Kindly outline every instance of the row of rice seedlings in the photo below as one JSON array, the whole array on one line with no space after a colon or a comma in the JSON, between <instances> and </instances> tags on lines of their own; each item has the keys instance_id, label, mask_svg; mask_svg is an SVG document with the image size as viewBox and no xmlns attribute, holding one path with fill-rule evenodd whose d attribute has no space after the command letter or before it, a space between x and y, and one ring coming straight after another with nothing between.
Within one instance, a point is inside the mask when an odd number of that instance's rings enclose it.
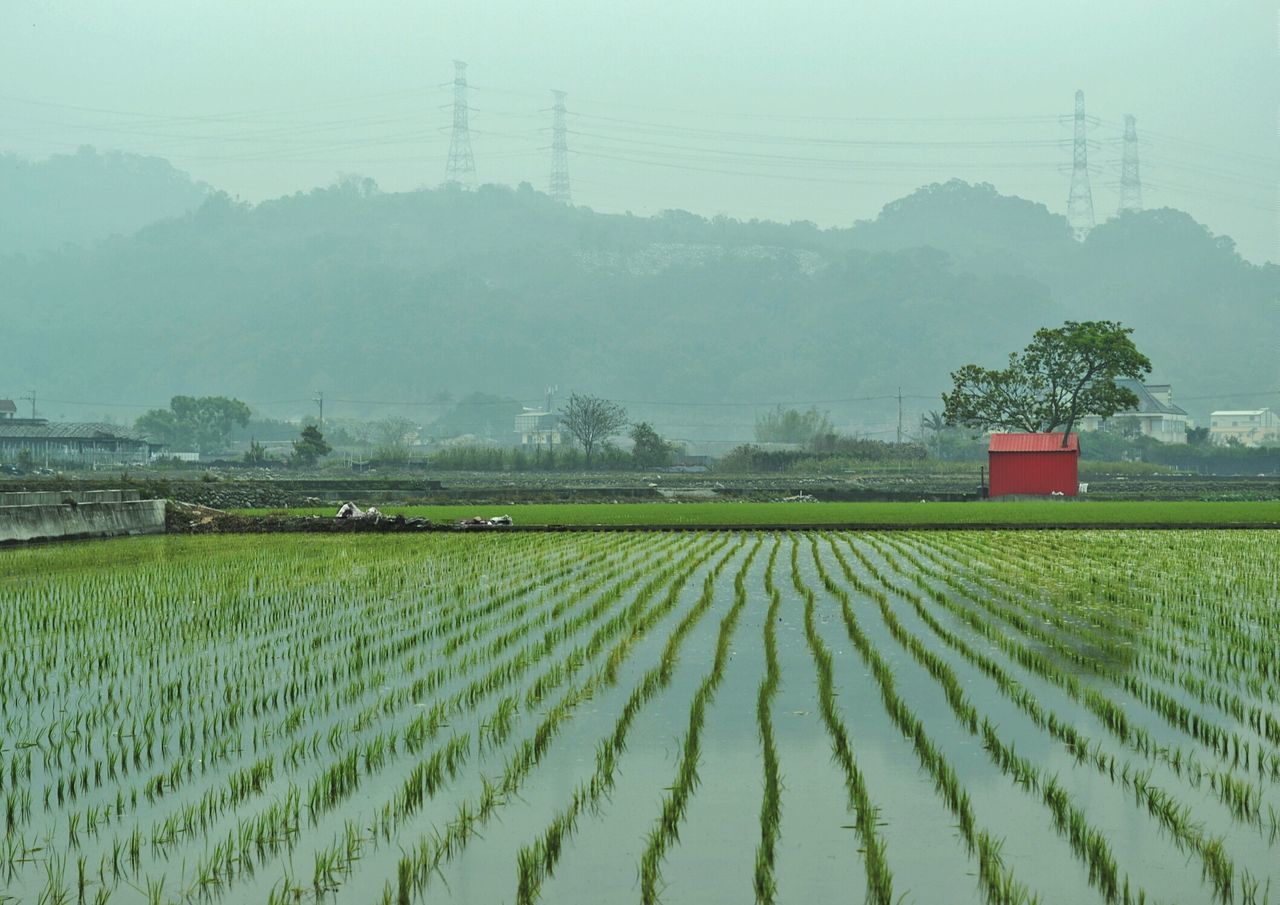
<instances>
[{"instance_id":1,"label":"row of rice seedlings","mask_svg":"<svg viewBox=\"0 0 1280 905\"><path fill-rule=\"evenodd\" d=\"M382 833L389 837L396 822L417 808L424 796L430 798L439 786L459 773L470 752L470 736L465 734L451 737L444 747L436 751L428 760L420 762L411 774L398 798L384 807L380 820ZM420 722L416 731L406 730L406 739L415 737L416 743L406 742L406 746L416 749L443 724L447 716L463 704L467 697L465 692L460 692L447 702L438 701L429 713L433 721L430 732L424 732ZM548 632L555 638L566 628L562 625ZM393 733L389 752L394 753L395 737ZM626 580L633 581L642 573L635 573ZM371 763L366 754L365 762L367 768ZM374 763L374 769L380 768L381 763ZM327 885L334 886L331 880Z\"/></svg>"},{"instance_id":2,"label":"row of rice seedlings","mask_svg":"<svg viewBox=\"0 0 1280 905\"><path fill-rule=\"evenodd\" d=\"M746 575L762 544L762 539L757 537L734 578L734 602L721 620L712 667L698 688L691 703L688 724L684 737L674 783L663 797L659 816L649 834L639 865L642 903L652 905L657 902L662 862L669 847L679 840L679 830L690 799L699 781L698 769L701 747L700 739L707 707L713 703L729 658L729 647L747 600Z\"/></svg>"},{"instance_id":3,"label":"row of rice seedlings","mask_svg":"<svg viewBox=\"0 0 1280 905\"><path fill-rule=\"evenodd\" d=\"M897 692L893 673L887 662L863 631L856 618L848 591L833 580L826 571L817 553L816 540L810 537L810 548L820 581L838 601L848 637L877 682L884 707L905 738L911 741L918 760L934 781L935 790L956 819L958 828L971 857L977 853L979 862L979 886L988 905L1014 905L1037 901L1036 897L1001 864L997 846L989 835L978 828L969 796L946 757L930 738L922 722ZM807 600L813 596L801 577L796 553L793 549L792 564L793 581Z\"/></svg>"},{"instance_id":4,"label":"row of rice seedlings","mask_svg":"<svg viewBox=\"0 0 1280 905\"><path fill-rule=\"evenodd\" d=\"M109 704L115 709L112 715L112 722L119 726L121 701L123 700L123 707L127 713L136 700L141 695L113 694L107 696L112 699ZM162 691L167 697L169 691L172 687L172 683L166 682L159 685L157 690ZM153 710L145 716L151 717L152 726L143 726L144 730L154 728L155 714L160 711ZM86 729L90 726L91 720L85 714L82 709L77 715L77 719L84 716ZM95 656L94 661L100 664L109 662L105 656ZM78 732L79 737L83 740L87 738L87 732ZM152 741L156 740L153 732L148 731L148 735ZM92 632L89 637L98 637L102 632ZM157 685L152 675L148 684ZM115 691L120 689L109 689L107 691ZM119 659L113 656L111 660ZM138 731L131 734L138 735ZM57 743L51 741L52 745ZM92 711L89 716L93 716Z\"/></svg>"},{"instance_id":5,"label":"row of rice seedlings","mask_svg":"<svg viewBox=\"0 0 1280 905\"><path fill-rule=\"evenodd\" d=\"M1233 670L1227 676L1232 687L1244 691L1254 700L1266 698L1265 706L1252 703L1192 672L1206 665L1194 653L1207 637L1222 642L1224 625L1231 631L1275 633L1275 616L1267 613L1278 580L1275 568L1266 574L1260 567L1270 561L1253 555L1239 556L1238 545L1256 546L1268 535L1231 533L1231 543L1208 545L1199 541L1186 544L1186 535L1179 535L1179 543L1155 542L1143 534L1155 554L1140 557L1143 563L1162 554L1172 558L1168 563L1154 562L1147 571L1134 575L1130 586L1116 592L1121 606L1154 606L1159 614L1157 637L1146 645L1158 655L1143 654L1140 659L1141 670L1189 692L1195 700L1217 708L1247 726L1261 738L1276 739L1276 723L1270 712L1276 698L1275 688L1256 676ZM1170 759L1163 748L1159 752L1179 775L1184 775L1197 788L1207 776L1209 786L1227 808L1234 821L1255 823L1273 845L1280 833L1280 815L1273 804L1263 802L1261 787L1230 771L1203 767L1192 754L1184 759L1176 747ZM1226 579L1215 578L1210 582L1232 588L1262 586L1262 597L1237 599L1205 593L1199 578L1205 557L1222 559L1239 574ZM1259 778L1275 780L1276 761L1260 747L1253 761ZM1249 764L1249 750L1234 733L1230 741L1231 762ZM1180 636L1170 625L1190 626L1191 636ZM1178 719L1193 721L1186 709L1178 709ZM1260 545L1275 549L1273 537ZM1214 536L1208 532L1192 536L1201 538ZM1249 579L1262 573L1264 582ZM1175 682L1174 668L1164 662L1178 664ZM1152 580L1151 571L1157 573L1158 581ZM1229 634L1225 643L1234 644ZM1266 608L1258 612L1257 602Z\"/></svg>"},{"instance_id":6,"label":"row of rice seedlings","mask_svg":"<svg viewBox=\"0 0 1280 905\"><path fill-rule=\"evenodd\" d=\"M510 687L534 666L612 609L626 588L635 584L645 573L631 568L623 579L612 584L587 610L547 630L539 641L529 646L506 664L494 668L487 676L475 680L448 700L434 704L431 713L456 716L470 712L491 690ZM438 767L428 761L419 763L407 781L400 797L387 811L381 826L383 834L389 834L396 824L415 812L424 799L432 796L443 775ZM501 747L510 732L519 708L519 695L512 693L502 698L493 712L481 722L480 749ZM415 726L416 720L406 731L406 737L412 736L418 741L405 747L416 749L428 734ZM670 556L650 561L650 566L661 566L669 562ZM539 684L545 689L552 687L543 675ZM564 675L564 661L558 661L559 674ZM606 573L598 583L602 583L613 573Z\"/></svg>"},{"instance_id":7,"label":"row of rice seedlings","mask_svg":"<svg viewBox=\"0 0 1280 905\"><path fill-rule=\"evenodd\" d=\"M301 797L298 788L291 783L283 798L274 800L269 807L255 814L238 819L235 826L228 828L225 839L220 839L196 861L191 892L198 892L204 899L226 891L238 876L252 876L260 865L284 850L291 851L300 836ZM138 866L135 859L133 867L136 876Z\"/></svg>"},{"instance_id":8,"label":"row of rice seedlings","mask_svg":"<svg viewBox=\"0 0 1280 905\"><path fill-rule=\"evenodd\" d=\"M320 777L313 786L310 798L312 807L315 808L319 802L322 809L332 808L359 781L358 772L352 769L351 751L335 764L330 774ZM359 761L363 763L367 772L375 772L385 764L387 759L396 753L396 737L394 733L389 736L379 733L358 747ZM335 776L345 776L349 779L344 785L338 786L330 782Z\"/></svg>"},{"instance_id":9,"label":"row of rice seedlings","mask_svg":"<svg viewBox=\"0 0 1280 905\"><path fill-rule=\"evenodd\" d=\"M1272 596L1253 598L1202 593L1202 584L1193 580L1204 570L1196 569L1193 575L1176 574L1179 563L1170 564L1175 576L1165 576L1159 587L1150 588L1141 575L1135 576L1134 587L1122 590L1121 605L1133 605L1138 596L1150 600L1160 613L1146 647L1155 654L1140 657L1141 670L1179 688L1202 706L1220 710L1272 744L1280 743L1280 723L1272 713L1280 697L1275 685L1267 676L1275 676L1274 666L1279 663L1275 641L1280 640L1267 609L1258 610L1255 602L1270 601ZM1258 564L1238 561L1231 564L1245 575L1255 573ZM1187 560L1196 561L1196 549L1178 551ZM1195 597L1177 594L1179 588L1193 588L1198 592Z\"/></svg>"},{"instance_id":10,"label":"row of rice seedlings","mask_svg":"<svg viewBox=\"0 0 1280 905\"><path fill-rule=\"evenodd\" d=\"M1224 769L1204 768L1193 753L1184 758L1183 750L1174 745L1161 745L1149 750L1146 745L1138 744L1147 753L1163 760L1180 776L1185 776L1197 788L1206 776L1211 787L1236 821L1252 823L1269 833L1273 842L1280 831L1280 816L1273 805L1267 804L1266 815L1262 811L1262 791L1250 781L1233 773L1230 767ZM1126 681L1126 686L1154 709L1160 709L1168 721L1187 727L1188 732L1196 736L1199 718L1183 705L1151 699ZM1213 750L1221 757L1225 750L1230 750L1231 763L1249 765L1249 747L1234 733ZM1273 780L1280 763L1263 749L1254 755L1253 764L1259 777Z\"/></svg>"},{"instance_id":11,"label":"row of rice seedlings","mask_svg":"<svg viewBox=\"0 0 1280 905\"><path fill-rule=\"evenodd\" d=\"M164 841L173 839L175 834L169 827L175 825L169 820L165 820L165 826L162 831L153 835L153 839L163 842Z\"/></svg>"},{"instance_id":12,"label":"row of rice seedlings","mask_svg":"<svg viewBox=\"0 0 1280 905\"><path fill-rule=\"evenodd\" d=\"M1220 771L1201 766L1193 753L1185 756L1178 746L1151 746L1130 733L1127 741L1131 748L1146 757L1158 759L1171 768L1176 775L1187 778L1197 789L1207 776L1210 786L1235 821L1250 824L1268 833L1272 842L1280 835L1280 814L1269 804L1264 822L1262 792L1256 785L1226 770ZM1072 726L1060 720L1051 713L1042 726L1062 741L1079 761L1088 759L1114 780L1117 774L1115 758L1106 757ZM902 543L886 538L886 542L915 567L909 572L903 569L892 556L870 540L895 570L909 578L931 598L945 607L950 607L949 599L926 581L926 574L938 580L942 575L929 569L911 554ZM1002 690L1040 725L1043 720L1033 696L1011 679L997 677L1003 673L987 658L983 657L973 662L996 679ZM940 636L946 638L945 631L922 611L922 616ZM1123 779L1130 772L1126 764L1120 771ZM1157 813L1168 814L1167 808L1161 807ZM948 640L954 647L964 642ZM1112 726L1115 721L1104 721L1105 725Z\"/></svg>"},{"instance_id":13,"label":"row of rice seedlings","mask_svg":"<svg viewBox=\"0 0 1280 905\"><path fill-rule=\"evenodd\" d=\"M364 848L372 841L370 836L365 835L356 823L346 820L342 831L329 846L315 852L312 879L312 892L317 903L340 888L341 879L349 875L357 861L361 858Z\"/></svg>"},{"instance_id":14,"label":"row of rice seedlings","mask_svg":"<svg viewBox=\"0 0 1280 905\"><path fill-rule=\"evenodd\" d=\"M591 777L576 786L568 804L553 817L547 830L534 841L522 847L518 854L516 900L519 905L530 905L540 898L543 881L553 874L561 856L565 840L573 835L583 811L595 811L613 788L620 759L625 752L628 735L633 724L647 703L670 683L684 641L712 605L715 581L742 544L740 540L714 563L704 581L702 593L668 636L658 663L649 669L636 685L619 713L612 732L601 739L596 746L596 767ZM669 585L663 599L613 648L595 681L604 686L615 685L622 664L638 640L675 607L680 593L691 574L692 569L676 577Z\"/></svg>"},{"instance_id":15,"label":"row of rice seedlings","mask_svg":"<svg viewBox=\"0 0 1280 905\"><path fill-rule=\"evenodd\" d=\"M1023 586L1021 595L1006 600L1032 618L1052 625L1071 638L1081 640L1096 649L1100 659L1125 661L1132 653L1125 648L1141 644L1147 628L1148 607L1123 607L1119 601L1119 587L1131 577L1125 571L1113 567L1109 573L1088 572L1089 595L1073 593L1078 587L1073 576L1051 567L1041 575L1039 583ZM979 568L968 575L975 583L987 579L999 580L1007 574L1017 573L1022 577L1028 561L1036 559L1040 553L1040 540L1011 535L997 548L987 547L982 539L953 538L958 548L977 558ZM1088 569L1088 561L1081 562L1078 548L1071 553L1079 569Z\"/></svg>"},{"instance_id":16,"label":"row of rice seedlings","mask_svg":"<svg viewBox=\"0 0 1280 905\"><path fill-rule=\"evenodd\" d=\"M1112 681L1125 689L1168 725L1183 732L1207 748L1220 760L1236 766L1254 764L1270 778L1280 780L1280 752L1270 752L1199 716L1164 693L1131 675L1117 676L1114 671L1073 649L1059 638L1045 631L1032 620L1011 611L1010 607L999 603L989 597L968 591L953 575L945 572L943 580L985 610L1071 662ZM1042 668L1062 676L1068 694L1085 702L1124 742L1132 738L1146 750L1154 744L1149 734L1132 724L1125 712L1096 689L1083 683L1073 674L1065 673L1038 651L1028 656L1040 663Z\"/></svg>"},{"instance_id":17,"label":"row of rice seedlings","mask_svg":"<svg viewBox=\"0 0 1280 905\"><path fill-rule=\"evenodd\" d=\"M777 892L777 885L774 876L775 852L781 829L781 785L778 754L775 744L771 708L781 682L781 673L778 659L776 629L781 603L781 595L774 581L775 566L781 544L775 536L765 570L764 585L770 602L764 619L763 640L766 669L757 693L757 723L762 755L763 791L760 814L760 841L756 850L753 886L757 905L773 905Z\"/></svg>"},{"instance_id":18,"label":"row of rice seedlings","mask_svg":"<svg viewBox=\"0 0 1280 905\"><path fill-rule=\"evenodd\" d=\"M1164 657L1139 656L1138 665L1143 672L1169 684L1177 684L1202 705L1215 708L1250 727L1273 744L1280 742L1280 724L1258 705L1251 706L1232 691L1209 681L1187 669L1177 669ZM1160 604L1162 625L1178 621L1163 618L1181 611L1203 611L1214 606L1198 600L1187 604L1169 602L1165 596L1166 574L1160 592L1147 594L1147 601L1138 601L1132 578L1126 586L1116 588L1114 576L1106 580L1113 585L1105 590L1112 609L1134 610ZM1042 576L1047 571L1065 572L1066 566L1046 552L1036 557L1019 550L1022 555L1007 563L1001 562L1001 579L1009 581L1008 573L1024 576L1029 568ZM1220 614L1208 625L1196 625L1195 640L1220 636L1233 621L1233 614ZM1233 632L1227 643L1234 656L1239 656L1241 650L1258 643L1255 631ZM1065 601L1063 595L1076 593L1074 585L1054 593L1047 612L1051 613ZM1085 587L1091 593L1098 593L1096 572L1090 571L1091 585ZM1147 645L1148 639L1130 637L1128 641L1141 649ZM1176 648L1189 649L1186 637L1179 637ZM1082 568L1077 555L1069 566L1074 570ZM1274 645L1267 645L1267 656L1274 656ZM1163 706L1176 709L1178 705L1161 702ZM1163 647L1166 654L1170 646L1167 642ZM1234 670L1237 677L1243 670Z\"/></svg>"},{"instance_id":19,"label":"row of rice seedlings","mask_svg":"<svg viewBox=\"0 0 1280 905\"><path fill-rule=\"evenodd\" d=\"M1213 543L1224 535L1202 532L1155 539L1149 534L1134 534L1129 543L1139 549L1143 569L1124 570L1128 573L1117 577L1115 563L1118 552L1110 545L1091 544L1080 553L1093 585L1105 585L1113 609L1150 611L1154 616L1140 639L1146 645L1158 642L1173 655L1172 663L1194 665L1198 670L1219 665L1218 648L1229 659L1230 673L1214 677L1236 687L1252 670L1243 667L1246 660L1258 659L1263 679L1275 663L1276 620L1264 603L1275 598L1278 584L1274 569L1266 581L1265 563L1277 550L1273 539L1266 544L1250 543L1250 538L1263 539L1267 535L1233 532L1228 543ZM1063 564L1047 550L1036 550L1035 556L1056 571L1063 572ZM1070 593L1079 582L1063 581L1063 592ZM1268 703L1278 702L1273 686Z\"/></svg>"},{"instance_id":20,"label":"row of rice seedlings","mask_svg":"<svg viewBox=\"0 0 1280 905\"><path fill-rule=\"evenodd\" d=\"M659 573L638 592L635 602L600 626L586 644L580 644L550 670L562 681L568 681L595 657L610 638L641 620L651 625L657 612L645 612L645 607L654 594L682 572L686 576L727 542L722 540L717 543L692 545L680 560L672 563L669 558L658 559ZM580 702L591 695L599 680L599 672L596 677L570 690L553 709L531 738L527 738L508 760L501 788L502 795L513 794L525 775L534 768L560 724ZM374 830L390 839L398 823L417 809L451 778L443 767L436 767L434 755L420 771L420 784L415 789L412 776L398 798L384 807ZM424 886L437 869L441 858L450 857L465 844L466 834L460 837L455 830L420 843L413 860L414 870L406 870L406 861L401 862L402 876L415 878L409 885ZM487 791L475 810L483 822L501 801L496 796L497 788L481 777ZM541 682L544 693L552 691L557 683ZM402 882L399 889L407 896L410 890ZM644 574L637 571L631 578L632 583ZM615 601L611 595L605 595L611 604Z\"/></svg>"},{"instance_id":21,"label":"row of rice seedlings","mask_svg":"<svg viewBox=\"0 0 1280 905\"><path fill-rule=\"evenodd\" d=\"M628 632L615 643L603 666L582 683L571 687L547 713L531 738L526 738L508 759L500 780L492 785L506 798L517 794L528 775L538 766L559 729L581 703L591 698L600 688L613 684L621 665L634 647L636 638L649 630L675 607L680 591L694 571L718 553L719 559L711 568L711 575L719 575L742 542L721 553L728 541L727 536L685 563L670 580L665 597L651 608L630 607L623 613ZM533 853L523 851L518 859L519 877L517 900L523 902L536 900L543 877L551 872L560 853L562 840L574 831L578 816L589 800L598 801L605 788L597 788L593 800L588 786L576 788L568 808L553 819L552 846L546 847L543 837L535 844ZM423 839L400 861L395 902L408 902L424 890L443 862L459 853L465 844L456 821L443 832ZM625 746L626 731L645 702L663 686L663 667L711 603L704 585L704 594L671 634L662 662L650 669L621 713L613 734L608 739L618 752ZM611 770L606 781L611 786L613 779Z\"/></svg>"},{"instance_id":22,"label":"row of rice seedlings","mask_svg":"<svg viewBox=\"0 0 1280 905\"><path fill-rule=\"evenodd\" d=\"M885 589L906 599L935 634L994 680L998 688L1030 717L1037 727L1056 737L1079 762L1094 764L1099 774L1132 790L1137 806L1146 808L1182 851L1192 850L1201 858L1204 875L1213 881L1217 898L1230 902L1233 865L1222 850L1222 840L1206 836L1200 826L1190 819L1190 807L1178 803L1173 796L1149 782L1149 773L1132 772L1129 764L1124 764L1117 781L1115 760L1092 748L1090 741L1042 705L1016 683L990 658L976 651L934 619L919 596L890 582L852 544L848 545ZM1001 769L1030 790L1039 790L1052 811L1057 829L1068 834L1074 849L1089 860L1091 881L1106 881L1109 875L1114 876L1105 840L1086 825L1083 814L1072 806L1052 779L1044 786L1037 768L1001 741L989 721L983 717L981 731L984 746ZM833 541L829 541L833 553L849 581L861 585ZM887 554L882 554L895 569L898 564ZM887 599L881 606L888 612ZM872 595L883 596L869 588Z\"/></svg>"},{"instance_id":23,"label":"row of rice seedlings","mask_svg":"<svg viewBox=\"0 0 1280 905\"><path fill-rule=\"evenodd\" d=\"M153 750L152 741L156 738L151 724L144 727L146 734L146 743L139 739L137 731L134 735L134 763L139 764L139 754L142 749ZM109 773L114 773L114 763L109 761ZM154 714L148 714L148 723L154 723ZM98 775L100 764L95 766L95 776ZM126 767L128 761L122 758ZM163 750L163 742L161 742L161 750ZM207 757L201 760L207 762Z\"/></svg>"},{"instance_id":24,"label":"row of rice seedlings","mask_svg":"<svg viewBox=\"0 0 1280 905\"><path fill-rule=\"evenodd\" d=\"M1074 570L1050 549L1035 550L1037 558L1064 576L1063 587L1068 590L1079 584L1075 577L1081 564L1089 568L1091 582L1103 585L1116 608L1158 610L1160 617L1151 627L1178 643L1183 657L1205 651L1215 658L1219 650L1227 657L1233 676L1248 672L1256 664L1262 677L1279 675L1274 668L1279 665L1274 643L1280 622L1267 604L1280 593L1280 575L1271 564L1278 550L1273 533L1262 531L1225 534L1217 532L1182 533L1157 539L1152 534L1136 533L1126 539L1131 547L1141 547L1138 560L1145 566L1118 577L1115 563L1121 554L1131 554L1113 544L1091 544L1082 552L1089 557Z\"/></svg>"},{"instance_id":25,"label":"row of rice seedlings","mask_svg":"<svg viewBox=\"0 0 1280 905\"><path fill-rule=\"evenodd\" d=\"M884 841L876 833L878 808L872 803L863 774L857 765L847 729L836 707L833 658L818 634L814 618L816 603L815 594L803 583L798 566L799 543L792 537L790 559L792 580L796 590L804 600L804 631L817 671L819 711L831 741L832 757L844 775L849 807L855 810L855 828L861 843L866 875L868 902L889 903L893 902L893 880L886 858Z\"/></svg>"},{"instance_id":26,"label":"row of rice seedlings","mask_svg":"<svg viewBox=\"0 0 1280 905\"><path fill-rule=\"evenodd\" d=\"M1207 682L1185 671L1179 673L1156 658L1143 658L1139 665L1148 674L1182 687L1202 704L1214 707L1248 726L1273 744L1280 739L1280 724L1272 720L1269 728L1261 707L1250 707L1237 695ZM1124 672L1124 680L1129 691L1172 721L1178 722L1181 730L1199 736L1204 743L1220 746L1223 750L1230 740L1233 745L1233 762L1239 763L1240 736L1228 737L1225 731L1213 726L1201 727L1202 718L1170 696ZM1009 561L1002 557L998 560L1002 572L998 583L1018 589L1019 579L1029 567L1039 567L1039 573L1053 569L1054 558L1017 557ZM1134 604L1134 590L1126 588L1112 588L1105 591L1112 605ZM1215 620L1209 625L1201 627L1198 636L1211 638L1221 634L1221 620ZM1007 593L1001 596L1025 609L1025 595ZM1235 635L1230 644L1234 658L1244 641ZM1100 662L1083 661L1083 665L1098 671ZM1052 612L1053 603L1061 603L1062 597L1054 597L1047 612ZM1113 681L1117 681L1113 669L1105 674ZM1248 644L1257 644L1257 639L1249 636ZM1274 644L1266 652L1274 656ZM1097 588L1089 588L1090 593L1097 593ZM1266 751L1262 749L1259 757L1265 757ZM1057 570L1063 571L1065 566L1057 565ZM1167 607L1164 609L1181 609L1185 607ZM1037 614L1047 611L1036 609Z\"/></svg>"}]
</instances>

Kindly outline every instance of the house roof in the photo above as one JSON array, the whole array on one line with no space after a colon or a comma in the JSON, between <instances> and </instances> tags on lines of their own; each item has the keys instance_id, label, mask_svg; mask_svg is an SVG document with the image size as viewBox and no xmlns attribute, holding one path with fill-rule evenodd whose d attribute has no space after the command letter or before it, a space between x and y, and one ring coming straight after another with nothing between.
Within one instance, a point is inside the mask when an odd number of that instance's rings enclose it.
<instances>
[{"instance_id":1,"label":"house roof","mask_svg":"<svg viewBox=\"0 0 1280 905\"><path fill-rule=\"evenodd\" d=\"M138 432L112 425L100 423L45 423L39 424L21 423L7 423L0 421L0 439L27 439L50 440L79 439L119 439L140 442L146 441L146 437Z\"/></svg>"},{"instance_id":2,"label":"house roof","mask_svg":"<svg viewBox=\"0 0 1280 905\"><path fill-rule=\"evenodd\" d=\"M1152 394L1149 388L1140 381L1129 378L1119 378L1115 380L1116 385L1130 390L1139 398L1138 407L1124 410L1128 413L1136 412L1142 414L1167 414L1187 416L1189 414L1185 410L1175 405L1163 403Z\"/></svg>"},{"instance_id":3,"label":"house roof","mask_svg":"<svg viewBox=\"0 0 1280 905\"><path fill-rule=\"evenodd\" d=\"M1264 408L1255 410L1225 410L1215 411L1211 413L1211 417L1248 416L1257 417L1262 415L1268 410Z\"/></svg>"},{"instance_id":4,"label":"house roof","mask_svg":"<svg viewBox=\"0 0 1280 905\"><path fill-rule=\"evenodd\" d=\"M0 399L0 414L13 414L17 412L17 407L13 400L7 399Z\"/></svg>"},{"instance_id":5,"label":"house roof","mask_svg":"<svg viewBox=\"0 0 1280 905\"><path fill-rule=\"evenodd\" d=\"M1066 447L1062 445L1063 435L1060 431L1053 433L1010 433L992 434L989 443L989 452L1079 452L1078 434L1074 432L1068 435Z\"/></svg>"}]
</instances>

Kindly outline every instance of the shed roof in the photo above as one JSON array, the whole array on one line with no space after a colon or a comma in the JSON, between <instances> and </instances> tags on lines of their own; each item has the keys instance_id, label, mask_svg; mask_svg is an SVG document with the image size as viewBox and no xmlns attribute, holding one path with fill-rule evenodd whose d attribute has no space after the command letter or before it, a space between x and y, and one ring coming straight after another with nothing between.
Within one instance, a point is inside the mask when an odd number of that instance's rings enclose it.
<instances>
[{"instance_id":1,"label":"shed roof","mask_svg":"<svg viewBox=\"0 0 1280 905\"><path fill-rule=\"evenodd\" d=\"M1053 433L1010 433L992 434L989 443L989 452L1079 452L1078 434L1073 432L1067 436L1067 445L1063 447L1063 435L1060 431Z\"/></svg>"},{"instance_id":2,"label":"shed roof","mask_svg":"<svg viewBox=\"0 0 1280 905\"><path fill-rule=\"evenodd\" d=\"M116 426L99 423L33 423L26 422L12 423L0 422L0 439L31 439L52 440L75 439L119 439L133 441L143 441L147 438L138 432Z\"/></svg>"},{"instance_id":3,"label":"shed roof","mask_svg":"<svg viewBox=\"0 0 1280 905\"><path fill-rule=\"evenodd\" d=\"M13 400L7 399L0 399L0 414L13 414L17 412L17 407Z\"/></svg>"}]
</instances>

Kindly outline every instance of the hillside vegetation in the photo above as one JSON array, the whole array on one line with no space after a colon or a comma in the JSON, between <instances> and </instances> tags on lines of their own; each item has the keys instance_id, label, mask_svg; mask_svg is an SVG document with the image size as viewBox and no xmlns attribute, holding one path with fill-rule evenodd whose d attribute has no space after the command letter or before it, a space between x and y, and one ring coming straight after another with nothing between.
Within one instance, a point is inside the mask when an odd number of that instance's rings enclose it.
<instances>
[{"instance_id":1,"label":"hillside vegetation","mask_svg":"<svg viewBox=\"0 0 1280 905\"><path fill-rule=\"evenodd\" d=\"M157 220L184 215L201 205L210 189L159 158L113 151L101 152L86 146L71 154L58 154L41 161L33 161L0 152L0 254L40 252L69 244L89 244L114 235L128 235Z\"/></svg>"},{"instance_id":2,"label":"hillside vegetation","mask_svg":"<svg viewBox=\"0 0 1280 905\"><path fill-rule=\"evenodd\" d=\"M967 360L997 364L1040 326L1071 318L1112 317L1136 328L1135 341L1183 395L1225 394L1215 404L1243 404L1227 392L1269 390L1278 376L1280 268L1252 266L1186 214L1168 209L1128 215L1099 226L1082 245L1071 240L1064 219L1037 204L960 182L929 186L886 206L879 218L842 229L701 217L675 210L649 219L567 207L528 187L381 193L370 180L347 178L332 186L251 206L214 193L195 211L93 245L0 258L0 300L7 314L6 335L28 354L0 360L0 387L40 385L65 398L166 399L176 392L225 393L255 403L306 396L324 386L334 398L370 401L429 400L444 392L539 396L548 382L626 400L823 400L943 389L950 371ZM92 388L71 373L101 375Z\"/></svg>"}]
</instances>

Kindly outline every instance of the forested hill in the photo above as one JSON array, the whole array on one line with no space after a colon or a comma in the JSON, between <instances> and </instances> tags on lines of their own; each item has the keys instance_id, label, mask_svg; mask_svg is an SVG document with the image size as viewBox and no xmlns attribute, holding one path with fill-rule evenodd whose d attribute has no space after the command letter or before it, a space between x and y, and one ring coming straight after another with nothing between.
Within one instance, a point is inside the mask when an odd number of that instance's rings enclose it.
<instances>
[{"instance_id":1,"label":"forested hill","mask_svg":"<svg viewBox=\"0 0 1280 905\"><path fill-rule=\"evenodd\" d=\"M84 146L73 154L58 154L41 161L31 161L15 155L0 153L0 253L41 251L69 244L89 244L113 235L127 235L155 221L184 214L197 208L209 193L208 186L198 183L163 159L115 151L103 152Z\"/></svg>"},{"instance_id":2,"label":"forested hill","mask_svg":"<svg viewBox=\"0 0 1280 905\"><path fill-rule=\"evenodd\" d=\"M647 219L562 206L528 187L381 193L368 180L348 179L334 186L249 207L214 194L196 211L90 247L0 258L0 292L8 347L22 352L0 358L0 387L44 386L49 397L164 400L174 393L226 393L254 402L309 396L317 386L344 400L413 400L476 390L538 399L545 384L632 400L818 400L944 389L948 371L970 360L996 365L1037 327L1071 318L1110 317L1129 323L1162 378L1186 396L1276 387L1280 268L1252 266L1183 213L1165 210L1127 216L1099 226L1082 245L1071 240L1064 220L1035 204L962 183L931 186L887 206L879 218L846 229L713 219L675 211Z\"/></svg>"}]
</instances>

